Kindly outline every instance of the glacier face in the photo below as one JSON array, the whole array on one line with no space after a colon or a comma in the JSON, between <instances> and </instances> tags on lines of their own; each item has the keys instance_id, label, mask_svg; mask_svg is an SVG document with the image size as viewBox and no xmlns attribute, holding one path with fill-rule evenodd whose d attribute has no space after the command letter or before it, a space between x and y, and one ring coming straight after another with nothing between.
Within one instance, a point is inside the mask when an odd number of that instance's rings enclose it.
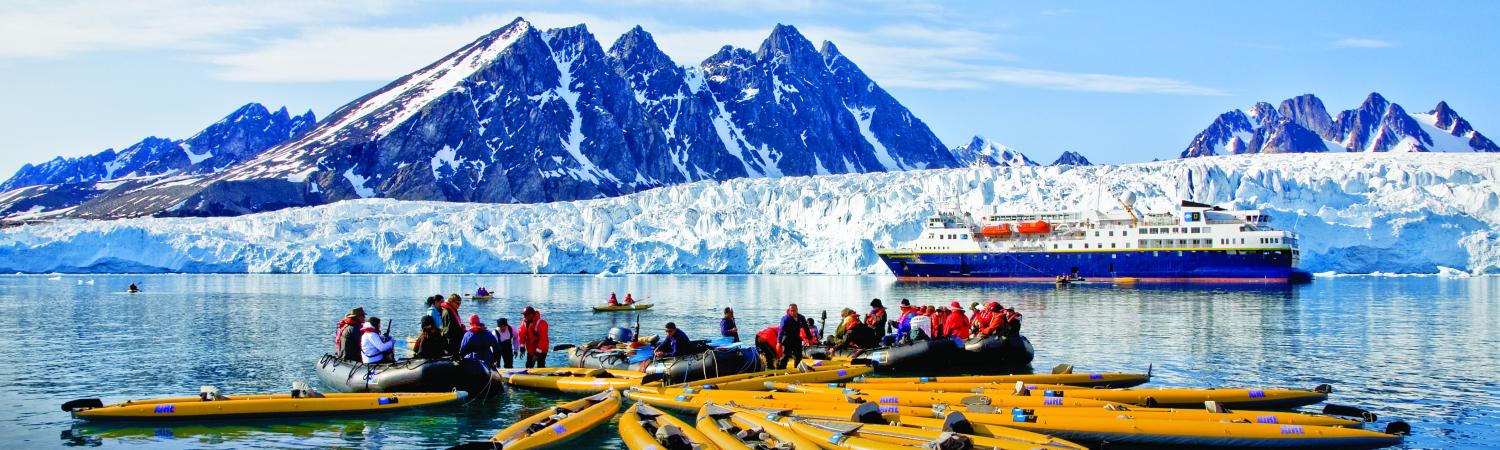
<instances>
[{"instance_id":1,"label":"glacier face","mask_svg":"<svg viewBox=\"0 0 1500 450\"><path fill-rule=\"evenodd\" d=\"M957 206L973 212L992 206L1002 212L1108 209L1117 205L1110 194L1135 193L1140 210L1161 211L1182 199L1268 211L1278 227L1302 233L1302 268L1313 272L1370 273L1437 273L1447 267L1474 273L1500 273L1500 156L1489 154L1262 154L1105 166L999 167L696 182L606 199L535 204L478 204L368 199L234 217L129 219L109 221L72 220L0 229L0 272L71 272L498 273L886 273L874 250L916 238L923 220L937 209Z\"/></svg>"}]
</instances>

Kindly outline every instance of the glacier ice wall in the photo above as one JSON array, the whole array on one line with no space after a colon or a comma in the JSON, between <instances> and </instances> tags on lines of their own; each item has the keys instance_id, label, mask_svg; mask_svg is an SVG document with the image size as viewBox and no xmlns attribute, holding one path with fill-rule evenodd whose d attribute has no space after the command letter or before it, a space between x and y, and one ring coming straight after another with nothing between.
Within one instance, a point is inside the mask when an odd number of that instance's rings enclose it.
<instances>
[{"instance_id":1,"label":"glacier ice wall","mask_svg":"<svg viewBox=\"0 0 1500 450\"><path fill-rule=\"evenodd\" d=\"M1278 226L1302 234L1303 268L1313 272L1370 273L1437 273L1445 267L1476 273L1500 273L1500 154L1286 154L1202 158L1110 166L999 167L690 183L609 199L539 204L487 204L361 200L226 218L159 218L100 221L75 220L0 229L0 272L516 273L886 273L874 250L916 238L923 219L939 208L979 209L991 205L1003 212L1118 208L1112 194L1134 192L1144 210L1165 210L1180 199L1267 210Z\"/></svg>"}]
</instances>

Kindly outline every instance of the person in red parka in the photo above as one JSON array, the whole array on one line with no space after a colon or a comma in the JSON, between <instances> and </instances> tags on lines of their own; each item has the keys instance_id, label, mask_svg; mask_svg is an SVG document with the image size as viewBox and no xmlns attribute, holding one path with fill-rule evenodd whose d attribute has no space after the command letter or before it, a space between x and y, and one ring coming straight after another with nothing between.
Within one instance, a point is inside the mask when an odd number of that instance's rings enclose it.
<instances>
[{"instance_id":1,"label":"person in red parka","mask_svg":"<svg viewBox=\"0 0 1500 450\"><path fill-rule=\"evenodd\" d=\"M759 353L764 357L766 370L774 369L782 354L781 346L779 342L780 326L773 326L762 330L755 335L755 344Z\"/></svg>"},{"instance_id":2,"label":"person in red parka","mask_svg":"<svg viewBox=\"0 0 1500 450\"><path fill-rule=\"evenodd\" d=\"M1002 335L1007 324L1007 317L1002 308L997 302L990 302L989 315L986 322L980 325L979 335L986 337Z\"/></svg>"},{"instance_id":3,"label":"person in red parka","mask_svg":"<svg viewBox=\"0 0 1500 450\"><path fill-rule=\"evenodd\" d=\"M961 306L958 302L955 301L950 304L950 310L945 318L943 329L945 335L958 337L962 339L967 339L970 335L970 325L969 321L966 317Z\"/></svg>"},{"instance_id":4,"label":"person in red parka","mask_svg":"<svg viewBox=\"0 0 1500 450\"><path fill-rule=\"evenodd\" d=\"M526 356L526 368L545 368L545 361L549 348L550 342L547 322L540 317L539 311L528 305L522 312L523 322L517 333L517 340Z\"/></svg>"}]
</instances>

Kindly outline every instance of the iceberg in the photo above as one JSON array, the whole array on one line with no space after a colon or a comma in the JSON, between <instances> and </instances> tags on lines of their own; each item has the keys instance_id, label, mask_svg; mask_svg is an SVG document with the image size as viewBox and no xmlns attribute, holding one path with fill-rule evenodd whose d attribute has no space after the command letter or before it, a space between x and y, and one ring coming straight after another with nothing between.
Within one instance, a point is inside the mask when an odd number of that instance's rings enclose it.
<instances>
[{"instance_id":1,"label":"iceberg","mask_svg":"<svg viewBox=\"0 0 1500 450\"><path fill-rule=\"evenodd\" d=\"M1209 157L1134 164L1091 166L1015 166L712 181L676 185L613 198L534 204L488 204L366 199L234 217L125 219L108 221L70 220L0 229L0 272L503 273L679 273L886 274L875 248L896 246L917 237L924 219L939 209L1009 212L1118 209L1115 197L1134 193L1137 210L1164 210L1184 199L1237 208L1260 208L1273 217L1273 225L1301 234L1302 269L1318 273L1500 274L1500 154L1273 154Z\"/></svg>"}]
</instances>

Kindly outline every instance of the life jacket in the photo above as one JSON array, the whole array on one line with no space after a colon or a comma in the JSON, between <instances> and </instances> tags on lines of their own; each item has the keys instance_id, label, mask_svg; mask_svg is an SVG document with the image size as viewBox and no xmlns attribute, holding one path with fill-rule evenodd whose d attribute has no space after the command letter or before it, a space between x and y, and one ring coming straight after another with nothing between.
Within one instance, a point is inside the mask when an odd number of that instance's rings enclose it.
<instances>
[{"instance_id":1,"label":"life jacket","mask_svg":"<svg viewBox=\"0 0 1500 450\"><path fill-rule=\"evenodd\" d=\"M970 334L970 325L968 320L961 311L952 311L947 314L944 327L945 335L958 337L966 340Z\"/></svg>"},{"instance_id":2,"label":"life jacket","mask_svg":"<svg viewBox=\"0 0 1500 450\"><path fill-rule=\"evenodd\" d=\"M630 293L627 293L627 295L624 301L626 305L630 305L635 303L635 301Z\"/></svg>"},{"instance_id":3,"label":"life jacket","mask_svg":"<svg viewBox=\"0 0 1500 450\"><path fill-rule=\"evenodd\" d=\"M607 304L611 306L615 306L619 305L619 301L614 293L611 293L610 297L607 303Z\"/></svg>"},{"instance_id":4,"label":"life jacket","mask_svg":"<svg viewBox=\"0 0 1500 450\"><path fill-rule=\"evenodd\" d=\"M875 322L886 319L886 307L875 307L865 316L865 323L873 328L874 327L883 327L886 325L882 323L875 323Z\"/></svg>"},{"instance_id":5,"label":"life jacket","mask_svg":"<svg viewBox=\"0 0 1500 450\"><path fill-rule=\"evenodd\" d=\"M344 317L337 325L334 340L335 347L337 350L340 346L344 327L354 324L353 318L349 317Z\"/></svg>"}]
</instances>

